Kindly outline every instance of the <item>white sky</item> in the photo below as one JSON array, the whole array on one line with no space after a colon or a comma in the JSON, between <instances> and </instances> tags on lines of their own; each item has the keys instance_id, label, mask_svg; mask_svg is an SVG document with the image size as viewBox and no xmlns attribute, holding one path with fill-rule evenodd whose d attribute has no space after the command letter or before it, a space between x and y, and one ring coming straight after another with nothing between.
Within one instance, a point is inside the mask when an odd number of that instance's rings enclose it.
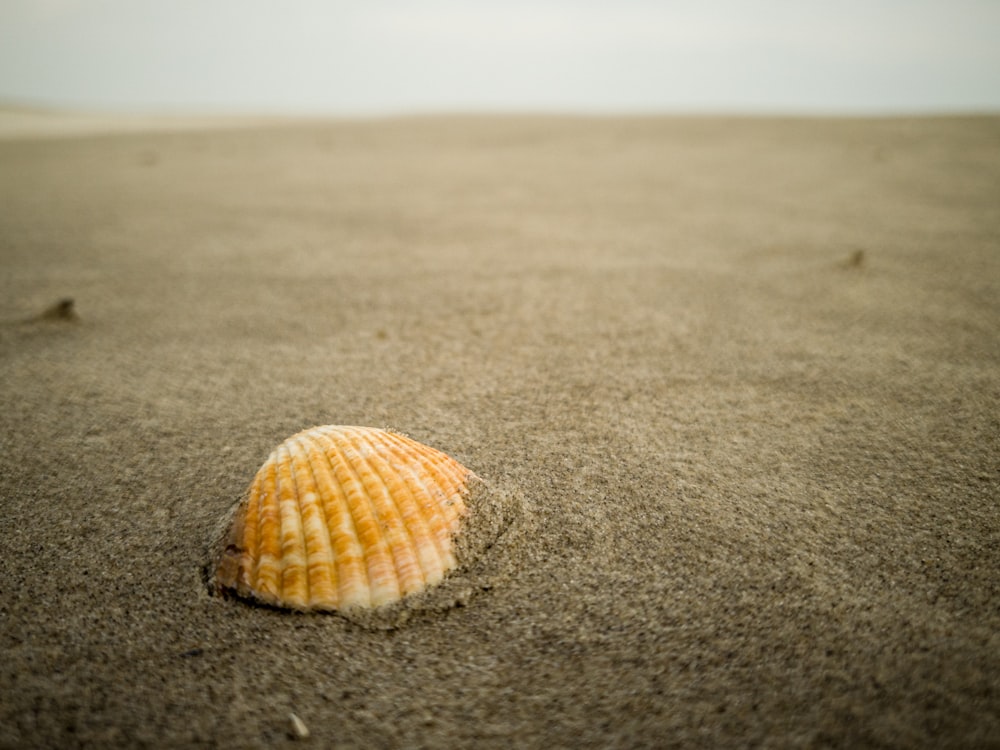
<instances>
[{"instance_id":1,"label":"white sky","mask_svg":"<svg viewBox=\"0 0 1000 750\"><path fill-rule=\"evenodd\" d=\"M507 0L0 0L0 100L99 109L366 114L438 111L510 111L649 112L664 111L803 112L1000 111L1000 0Z\"/></svg>"}]
</instances>

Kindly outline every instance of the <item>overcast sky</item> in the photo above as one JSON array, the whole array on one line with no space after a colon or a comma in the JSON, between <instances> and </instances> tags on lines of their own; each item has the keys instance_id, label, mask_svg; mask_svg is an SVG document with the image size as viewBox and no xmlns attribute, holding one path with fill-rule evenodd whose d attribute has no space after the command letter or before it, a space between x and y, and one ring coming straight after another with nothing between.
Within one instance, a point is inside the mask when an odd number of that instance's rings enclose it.
<instances>
[{"instance_id":1,"label":"overcast sky","mask_svg":"<svg viewBox=\"0 0 1000 750\"><path fill-rule=\"evenodd\" d=\"M0 100L97 109L365 114L438 111L733 112L827 112L1000 111L1000 0L547 0L367 0L0 0Z\"/></svg>"}]
</instances>

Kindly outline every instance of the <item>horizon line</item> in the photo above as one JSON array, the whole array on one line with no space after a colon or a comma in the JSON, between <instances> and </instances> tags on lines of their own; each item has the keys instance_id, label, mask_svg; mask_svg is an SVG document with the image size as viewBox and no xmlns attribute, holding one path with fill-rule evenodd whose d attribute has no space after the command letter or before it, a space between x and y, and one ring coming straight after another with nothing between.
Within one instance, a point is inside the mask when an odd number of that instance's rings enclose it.
<instances>
[{"instance_id":1,"label":"horizon line","mask_svg":"<svg viewBox=\"0 0 1000 750\"><path fill-rule=\"evenodd\" d=\"M808 105L789 106L785 105L685 105L618 107L600 106L558 106L496 105L380 107L261 107L222 105L119 105L71 103L0 94L0 111L45 115L137 118L290 119L365 120L449 117L521 117L612 118L676 117L819 118L838 119L932 117L981 117L1000 116L1000 108L983 105L949 105L891 106L854 105L832 106Z\"/></svg>"}]
</instances>

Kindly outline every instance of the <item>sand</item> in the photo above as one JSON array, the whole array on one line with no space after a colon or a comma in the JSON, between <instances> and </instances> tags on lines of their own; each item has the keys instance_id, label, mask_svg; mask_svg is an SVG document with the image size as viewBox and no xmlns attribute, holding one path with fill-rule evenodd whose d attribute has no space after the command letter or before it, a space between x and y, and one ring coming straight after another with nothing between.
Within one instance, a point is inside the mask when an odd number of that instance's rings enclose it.
<instances>
[{"instance_id":1,"label":"sand","mask_svg":"<svg viewBox=\"0 0 1000 750\"><path fill-rule=\"evenodd\" d=\"M0 147L0 746L455 747L1000 747L1000 117L863 119L443 117L342 122L223 123L183 128L9 126ZM390 426L449 453L520 503L517 516L448 606L420 609L396 629L372 629L335 615L290 614L208 595L203 575L213 531L274 446L293 432L322 423ZM73 297L79 320L30 320L63 297Z\"/></svg>"}]
</instances>

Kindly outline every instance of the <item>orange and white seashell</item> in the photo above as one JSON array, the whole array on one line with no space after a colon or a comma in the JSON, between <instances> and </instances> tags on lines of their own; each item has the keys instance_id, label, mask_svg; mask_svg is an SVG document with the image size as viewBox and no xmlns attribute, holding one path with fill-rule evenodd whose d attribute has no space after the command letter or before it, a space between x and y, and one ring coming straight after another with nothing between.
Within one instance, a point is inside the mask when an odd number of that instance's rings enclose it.
<instances>
[{"instance_id":1,"label":"orange and white seashell","mask_svg":"<svg viewBox=\"0 0 1000 750\"><path fill-rule=\"evenodd\" d=\"M454 541L466 511L466 499L476 475L449 456L396 432L365 427L321 426L293 435L276 448L258 472L220 544L214 576L214 588L276 606L302 610L336 610L383 606L438 583L456 564Z\"/></svg>"}]
</instances>

